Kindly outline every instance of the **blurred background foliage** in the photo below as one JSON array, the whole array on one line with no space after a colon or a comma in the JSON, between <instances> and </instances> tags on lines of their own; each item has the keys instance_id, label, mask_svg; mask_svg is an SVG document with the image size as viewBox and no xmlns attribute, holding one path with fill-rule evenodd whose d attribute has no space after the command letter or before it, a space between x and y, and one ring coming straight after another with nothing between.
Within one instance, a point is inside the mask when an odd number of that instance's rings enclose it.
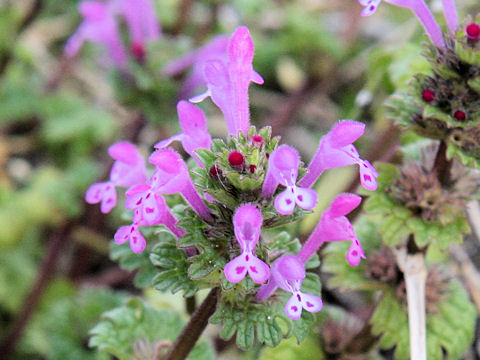
<instances>
[{"instance_id":1,"label":"blurred background foliage","mask_svg":"<svg viewBox=\"0 0 480 360\"><path fill-rule=\"evenodd\" d=\"M0 353L15 359L109 359L108 350L100 352L88 347L89 331L97 326L111 326L111 349L129 346L132 358L151 359L153 346L122 335L122 327L136 327L138 332L165 331L158 322L179 332L188 312L177 296L148 289L141 291L133 285L134 273L119 268L109 257L109 243L119 223L120 211L104 216L97 207L84 204L83 195L91 182L106 179L111 165L106 149L113 142L123 140L135 141L146 156L157 141L179 131L175 106L184 75L169 79L161 73L166 63L204 43L217 34L230 33L240 24L248 25L256 45L254 67L265 79L265 85L250 87L252 123L258 126L272 125L274 133L299 149L304 159L311 159L320 138L338 119L349 118L367 123L367 133L357 144L367 160L394 161L396 144L417 141L413 134L405 134L400 140L398 130L385 118L384 99L394 91L404 87L415 73L429 69L420 54L425 38L420 27L407 10L382 5L375 17L360 18L361 6L354 0L155 0L158 17L165 36L148 47L146 61L143 65L131 60L127 71L119 71L101 62L101 48L88 43L75 60L63 57L63 45L81 21L76 0L0 0L0 349ZM371 313L372 294L354 295L338 292L326 282L329 276L323 275L323 297L327 304L313 332L299 347L292 338L276 348L260 348L241 353L232 343L221 340L215 327L210 326L191 359L340 359L345 348L358 346L353 335L362 330ZM306 237L333 196L342 191L356 191L356 175L352 169L338 169L325 174L319 183L319 205L313 214L290 231ZM219 112L211 102L201 104L209 119L209 129L214 136L224 137L226 127ZM348 359L371 359L392 358L388 351L358 351ZM461 19L465 13L475 14L480 8L476 0L459 1ZM157 322L138 324L126 315L143 310ZM479 250L478 240L472 236L466 244L472 254ZM467 358L477 359L479 355L474 342ZM448 266L453 274L461 273L452 261ZM115 307L117 312L108 312L99 325L100 314ZM440 0L430 2L438 14ZM143 295L149 304L131 297Z\"/></svg>"}]
</instances>

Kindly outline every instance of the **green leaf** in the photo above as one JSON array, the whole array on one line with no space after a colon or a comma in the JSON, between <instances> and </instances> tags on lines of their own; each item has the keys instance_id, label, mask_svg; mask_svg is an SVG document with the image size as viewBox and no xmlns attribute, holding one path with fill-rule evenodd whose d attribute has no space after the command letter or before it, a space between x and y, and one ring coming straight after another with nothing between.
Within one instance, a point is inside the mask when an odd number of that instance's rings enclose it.
<instances>
[{"instance_id":1,"label":"green leaf","mask_svg":"<svg viewBox=\"0 0 480 360\"><path fill-rule=\"evenodd\" d=\"M22 341L21 349L27 353L21 358L30 358L32 352L43 357L53 360L69 359L74 360L106 360L110 357L104 353L100 353L93 349L85 347L88 337L88 332L97 322L102 313L122 304L125 298L124 294L103 289L84 289L76 291L74 285L66 281L57 280L50 284L44 295L40 306L28 327L26 334Z\"/></svg>"},{"instance_id":2,"label":"green leaf","mask_svg":"<svg viewBox=\"0 0 480 360\"><path fill-rule=\"evenodd\" d=\"M109 353L117 357L121 360L129 360L133 358L135 353L134 350L142 346L150 348L154 348L156 343L166 340L174 341L183 327L183 322L179 315L172 311L158 310L144 303L139 298L133 298L127 302L124 306L114 309L103 314L101 322L90 331L91 337L89 345L96 348L100 351ZM188 359L195 360L200 359L205 360L214 358L212 350L207 346L198 343Z\"/></svg>"},{"instance_id":3,"label":"green leaf","mask_svg":"<svg viewBox=\"0 0 480 360\"><path fill-rule=\"evenodd\" d=\"M449 359L457 359L461 357L470 345L474 334L476 314L475 307L470 301L466 292L456 280L451 280L445 293L437 304L438 310L437 312L427 314L427 351L429 360L444 360L443 350L447 353ZM401 304L391 291L386 291L376 308L371 320L373 334L380 336L380 346L384 349L395 347L395 358L401 360L409 358L409 339L408 320L406 306Z\"/></svg>"},{"instance_id":4,"label":"green leaf","mask_svg":"<svg viewBox=\"0 0 480 360\"><path fill-rule=\"evenodd\" d=\"M156 273L156 270L150 261L148 248L140 254L132 252L128 243L119 245L112 241L110 245L110 255L111 259L119 263L120 267L129 271L139 270L135 276L134 281L135 286L141 288L152 285L152 280Z\"/></svg>"},{"instance_id":5,"label":"green leaf","mask_svg":"<svg viewBox=\"0 0 480 360\"><path fill-rule=\"evenodd\" d=\"M189 297L196 293L198 289L196 284L188 277L187 272L189 266L185 252L181 249L177 248L176 239L172 236L164 236L163 241L157 244L152 250L150 257L152 264L157 267L152 283L155 289L163 291L170 290L173 294L179 291L183 291L185 297Z\"/></svg>"},{"instance_id":6,"label":"green leaf","mask_svg":"<svg viewBox=\"0 0 480 360\"><path fill-rule=\"evenodd\" d=\"M323 360L325 357L316 336L310 335L299 347L297 341L293 338L287 339L274 348L263 347L259 360L283 360L287 359L296 360Z\"/></svg>"}]
</instances>

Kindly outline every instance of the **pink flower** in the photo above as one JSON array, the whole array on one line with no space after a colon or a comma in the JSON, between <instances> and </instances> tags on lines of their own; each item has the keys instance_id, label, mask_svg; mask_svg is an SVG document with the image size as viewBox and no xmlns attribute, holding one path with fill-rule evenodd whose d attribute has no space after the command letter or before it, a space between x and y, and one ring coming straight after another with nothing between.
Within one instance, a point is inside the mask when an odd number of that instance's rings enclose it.
<instances>
[{"instance_id":1,"label":"pink flower","mask_svg":"<svg viewBox=\"0 0 480 360\"><path fill-rule=\"evenodd\" d=\"M115 188L116 186L123 187L129 187L135 185L144 183L147 179L145 162L133 144L126 142L120 142L110 146L108 150L111 157L116 160L113 165L110 174L110 180L106 182L96 183L90 186L86 193L85 199L87 203L92 204L101 203L101 212L108 213L116 205L117 195Z\"/></svg>"},{"instance_id":2,"label":"pink flower","mask_svg":"<svg viewBox=\"0 0 480 360\"><path fill-rule=\"evenodd\" d=\"M275 150L270 154L268 169L263 186L262 191L263 196L267 198L272 196L279 184L287 188L276 197L274 205L276 210L283 215L288 215L294 212L295 204L304 209L312 209L316 206L317 196L315 191L311 189L296 186L296 182L298 174L298 168L300 161L299 153L292 147L287 145L282 145Z\"/></svg>"},{"instance_id":3,"label":"pink flower","mask_svg":"<svg viewBox=\"0 0 480 360\"><path fill-rule=\"evenodd\" d=\"M77 55L85 41L91 41L99 44L106 48L113 63L120 68L126 67L127 57L117 25L117 21L116 16L120 14L125 18L130 32L130 39L132 44L131 49L138 60L142 60L144 56L144 46L146 41L154 40L159 37L160 31L156 17L154 6L151 0L110 0L105 2L95 1L84 1L79 4L79 11L82 15L84 19L76 31L68 40L64 50L66 56L73 57Z\"/></svg>"},{"instance_id":4,"label":"pink flower","mask_svg":"<svg viewBox=\"0 0 480 360\"><path fill-rule=\"evenodd\" d=\"M73 57L78 53L86 40L99 44L106 48L109 54L111 60L117 67L124 67L126 64L126 55L117 26L114 13L109 8L109 4L98 1L84 1L79 4L78 8L84 19L76 31L69 39L66 44L64 51L66 56Z\"/></svg>"},{"instance_id":5,"label":"pink flower","mask_svg":"<svg viewBox=\"0 0 480 360\"><path fill-rule=\"evenodd\" d=\"M210 149L211 137L207 130L207 120L202 110L196 106L192 105L185 101L180 101L177 105L177 110L181 127L184 131L173 136L156 144L154 148L159 149L167 147L174 141L181 141L186 152L195 159L197 163L200 167L205 167L195 153L195 150L203 148L204 149Z\"/></svg>"},{"instance_id":6,"label":"pink flower","mask_svg":"<svg viewBox=\"0 0 480 360\"><path fill-rule=\"evenodd\" d=\"M272 265L272 278L279 287L284 290L292 293L292 295L285 305L285 312L292 320L296 320L300 319L303 309L313 313L320 311L323 306L322 300L317 296L301 292L301 285L306 275L304 265L295 255L284 255L275 261Z\"/></svg>"},{"instance_id":7,"label":"pink flower","mask_svg":"<svg viewBox=\"0 0 480 360\"><path fill-rule=\"evenodd\" d=\"M229 134L236 137L241 130L246 136L250 123L248 92L249 85L252 81L258 84L263 84L263 79L253 68L252 63L254 51L254 45L249 32L245 26L240 26L234 33L230 39L228 46L228 61L224 62L217 60L208 61L205 66L204 74L208 90L204 93L190 99L191 102L202 102L206 97L211 96L212 100L222 111L226 120Z\"/></svg>"},{"instance_id":8,"label":"pink flower","mask_svg":"<svg viewBox=\"0 0 480 360\"><path fill-rule=\"evenodd\" d=\"M332 203L328 209L324 212L320 221L298 254L299 261L306 263L311 256L316 253L319 248L324 242L350 240L351 244L346 256L347 262L352 266L357 266L365 255L360 243L355 234L353 227L348 219L345 215L349 213L359 205L361 201L361 197L357 195L345 193L338 196Z\"/></svg>"},{"instance_id":9,"label":"pink flower","mask_svg":"<svg viewBox=\"0 0 480 360\"><path fill-rule=\"evenodd\" d=\"M140 232L137 224L130 224L132 225L123 226L117 230L114 236L115 243L119 245L129 241L130 246L131 250L135 253L142 253L146 246L146 240Z\"/></svg>"},{"instance_id":10,"label":"pink flower","mask_svg":"<svg viewBox=\"0 0 480 360\"><path fill-rule=\"evenodd\" d=\"M248 273L253 281L257 283L262 283L266 281L270 275L270 270L268 265L255 256L255 248L260 236L263 219L259 209L252 205L241 205L235 212L233 219L235 237L240 245L241 251L241 255L237 256L225 265L224 272L227 280L233 283L237 283L243 280L247 273Z\"/></svg>"},{"instance_id":11,"label":"pink flower","mask_svg":"<svg viewBox=\"0 0 480 360\"><path fill-rule=\"evenodd\" d=\"M183 56L171 62L163 69L163 73L168 76L173 76L180 73L190 67L193 67L189 75L183 84L180 93L181 98L191 96L196 89L201 85L205 84L204 75L204 69L207 62L211 60L217 60L226 63L228 60L227 48L229 40L229 37L225 35L219 35L198 49Z\"/></svg>"},{"instance_id":12,"label":"pink flower","mask_svg":"<svg viewBox=\"0 0 480 360\"><path fill-rule=\"evenodd\" d=\"M125 207L130 210L135 210L133 218L133 223L140 226L165 225L179 239L185 232L177 227L177 221L170 211L163 197L160 193L156 192L147 184L133 186L126 193L127 197Z\"/></svg>"},{"instance_id":13,"label":"pink flower","mask_svg":"<svg viewBox=\"0 0 480 360\"><path fill-rule=\"evenodd\" d=\"M146 42L157 40L161 33L158 21L156 16L155 7L152 0L114 0L113 5L115 8L116 12L120 13L126 20L129 31L132 50L136 49L141 52L144 47Z\"/></svg>"},{"instance_id":14,"label":"pink flower","mask_svg":"<svg viewBox=\"0 0 480 360\"><path fill-rule=\"evenodd\" d=\"M352 143L358 139L363 133L366 126L362 123L350 120L344 120L336 124L320 141L317 151L308 168L308 172L299 182L300 186L311 187L324 170L356 164L359 164L360 179L361 183L367 190L374 191L378 187L376 179L378 174L373 166L366 160L361 159L357 150Z\"/></svg>"},{"instance_id":15,"label":"pink flower","mask_svg":"<svg viewBox=\"0 0 480 360\"><path fill-rule=\"evenodd\" d=\"M154 190L164 194L180 193L184 198L192 207L196 211L198 215L208 222L212 222L213 218L209 209L200 197L190 177L187 166L178 153L171 149L165 149L157 150L149 157L149 162L157 166L157 169L152 176L150 180L150 185Z\"/></svg>"},{"instance_id":16,"label":"pink flower","mask_svg":"<svg viewBox=\"0 0 480 360\"><path fill-rule=\"evenodd\" d=\"M433 44L437 47L443 49L445 48L445 42L440 28L429 9L423 0L384 0L387 2L402 7L408 8L413 11L424 27ZM381 2L381 0L359 0L360 4L365 7L361 14L363 16L369 16L374 13ZM452 1L452 0L444 1L444 5ZM452 20L453 19L449 19L449 25Z\"/></svg>"}]
</instances>

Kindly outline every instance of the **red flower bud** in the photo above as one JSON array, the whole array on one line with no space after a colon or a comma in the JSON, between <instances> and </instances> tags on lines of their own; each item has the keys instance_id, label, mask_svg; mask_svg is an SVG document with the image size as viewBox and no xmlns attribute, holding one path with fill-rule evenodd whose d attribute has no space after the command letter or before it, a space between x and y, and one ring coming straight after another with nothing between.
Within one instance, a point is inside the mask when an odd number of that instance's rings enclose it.
<instances>
[{"instance_id":1,"label":"red flower bud","mask_svg":"<svg viewBox=\"0 0 480 360\"><path fill-rule=\"evenodd\" d=\"M228 161L231 166L236 168L240 168L243 167L245 160L244 156L239 152L237 151L232 151L228 156Z\"/></svg>"},{"instance_id":2,"label":"red flower bud","mask_svg":"<svg viewBox=\"0 0 480 360\"><path fill-rule=\"evenodd\" d=\"M478 40L480 37L480 27L478 24L474 23L470 23L470 24L466 26L466 34L468 39L471 40Z\"/></svg>"},{"instance_id":3,"label":"red flower bud","mask_svg":"<svg viewBox=\"0 0 480 360\"><path fill-rule=\"evenodd\" d=\"M432 90L426 89L422 91L422 99L426 102L430 103L434 101L435 97L435 93Z\"/></svg>"},{"instance_id":4,"label":"red flower bud","mask_svg":"<svg viewBox=\"0 0 480 360\"><path fill-rule=\"evenodd\" d=\"M453 115L455 119L459 120L460 121L464 121L466 118L466 114L465 112L461 110L456 110L458 111L455 111Z\"/></svg>"}]
</instances>

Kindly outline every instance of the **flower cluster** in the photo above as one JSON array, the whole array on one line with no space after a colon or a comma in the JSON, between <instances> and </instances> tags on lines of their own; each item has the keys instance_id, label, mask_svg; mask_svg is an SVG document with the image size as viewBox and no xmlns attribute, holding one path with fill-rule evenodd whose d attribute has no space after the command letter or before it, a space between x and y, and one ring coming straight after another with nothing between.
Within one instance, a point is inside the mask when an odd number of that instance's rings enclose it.
<instances>
[{"instance_id":1,"label":"flower cluster","mask_svg":"<svg viewBox=\"0 0 480 360\"><path fill-rule=\"evenodd\" d=\"M84 19L74 34L71 36L66 45L64 50L66 57L74 57L80 50L85 41L90 41L102 45L108 52L111 62L120 68L125 67L127 60L127 55L123 45L121 35L117 25L117 17L121 16L126 23L130 34L130 50L135 59L139 61L143 61L145 56L145 45L147 41L156 40L161 34L152 0L107 0L106 2L85 0L81 2L78 7L79 11Z\"/></svg>"},{"instance_id":2,"label":"flower cluster","mask_svg":"<svg viewBox=\"0 0 480 360\"><path fill-rule=\"evenodd\" d=\"M262 83L264 79L252 68L254 45L247 27L239 27L227 42L224 53L219 56L217 42L225 42L224 36L214 39L214 44L184 58L181 65L192 64L193 58L200 57L203 79L208 91L189 100L196 103L210 96L223 113L228 126L231 143L236 145L225 150L220 146L221 140L212 140L207 130L207 120L201 109L185 101L179 101L177 108L182 132L156 144L148 161L156 167L148 180L145 175L145 166L132 144L118 143L111 148L126 147L131 157L130 161L110 152L117 161L113 167L122 170L123 182L112 176L110 182L92 185L87 194L87 201L91 203L102 201L102 209L105 213L111 209L111 191L105 187L119 186L130 187L126 192L126 208L133 211L133 224L120 228L114 236L118 244L129 241L133 252L142 252L147 244L138 227L164 224L179 240L185 234L165 203L164 195L179 193L213 233L217 227L224 229L222 235L228 238L226 261L223 271L224 277L232 284L241 283L247 276L257 284L262 284L256 296L256 301L265 301L278 287L292 294L285 306L285 312L292 319L300 319L303 310L316 313L322 309L322 300L317 296L302 292L302 283L306 275L305 265L324 242L343 241L352 242L345 258L354 267L366 256L346 215L359 205L361 197L351 194L340 194L325 212L317 226L298 254L283 254L279 257L265 252L269 244L261 237L263 227L270 226L279 218L294 219L295 215L314 208L317 202L317 193L312 187L324 170L358 163L361 183L367 190L376 190L378 173L368 161L361 159L353 143L364 133L365 125L351 120L340 121L320 141L317 151L304 176L298 151L289 145L282 145L250 126L248 91L250 82ZM180 155L168 146L174 141L180 141L185 151L194 159L200 170L207 174L208 181L219 186L219 191L210 193L193 182L187 165ZM205 160L205 152L216 154L210 162Z\"/></svg>"}]
</instances>

